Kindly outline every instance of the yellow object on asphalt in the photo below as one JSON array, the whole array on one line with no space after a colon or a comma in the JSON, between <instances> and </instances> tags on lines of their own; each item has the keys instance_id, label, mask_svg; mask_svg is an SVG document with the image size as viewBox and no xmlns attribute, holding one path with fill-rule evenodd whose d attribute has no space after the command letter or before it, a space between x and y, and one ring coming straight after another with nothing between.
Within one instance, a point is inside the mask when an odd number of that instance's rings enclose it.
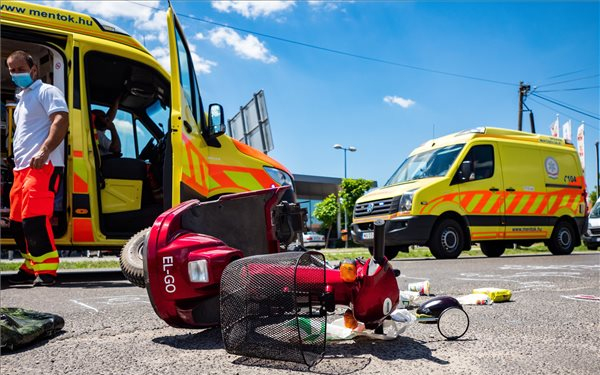
<instances>
[{"instance_id":1,"label":"yellow object on asphalt","mask_svg":"<svg viewBox=\"0 0 600 375\"><path fill-rule=\"evenodd\" d=\"M504 302L509 301L512 295L511 291L507 289L493 288L479 288L472 291L473 294L485 294L489 296L494 302Z\"/></svg>"}]
</instances>

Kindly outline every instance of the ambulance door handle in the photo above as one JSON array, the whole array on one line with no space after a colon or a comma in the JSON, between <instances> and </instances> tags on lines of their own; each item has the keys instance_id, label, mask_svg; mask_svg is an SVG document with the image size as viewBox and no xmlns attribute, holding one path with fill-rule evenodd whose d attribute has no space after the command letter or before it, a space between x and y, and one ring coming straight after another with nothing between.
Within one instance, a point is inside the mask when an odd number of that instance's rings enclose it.
<instances>
[{"instance_id":1,"label":"ambulance door handle","mask_svg":"<svg viewBox=\"0 0 600 375\"><path fill-rule=\"evenodd\" d=\"M499 190L498 188L493 187L489 189L489 191L496 192L500 191Z\"/></svg>"},{"instance_id":2,"label":"ambulance door handle","mask_svg":"<svg viewBox=\"0 0 600 375\"><path fill-rule=\"evenodd\" d=\"M513 192L516 190L513 188L507 188L506 191L509 192Z\"/></svg>"},{"instance_id":3,"label":"ambulance door handle","mask_svg":"<svg viewBox=\"0 0 600 375\"><path fill-rule=\"evenodd\" d=\"M192 128L190 124L188 122L184 120L183 124L185 129L187 133L191 133L192 132Z\"/></svg>"}]
</instances>

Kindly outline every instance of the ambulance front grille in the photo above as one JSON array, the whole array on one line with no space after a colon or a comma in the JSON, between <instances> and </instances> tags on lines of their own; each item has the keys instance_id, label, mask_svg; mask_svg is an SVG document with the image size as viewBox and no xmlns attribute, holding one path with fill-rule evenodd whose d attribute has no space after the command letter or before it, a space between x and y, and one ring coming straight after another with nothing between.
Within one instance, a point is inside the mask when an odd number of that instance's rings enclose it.
<instances>
[{"instance_id":1,"label":"ambulance front grille","mask_svg":"<svg viewBox=\"0 0 600 375\"><path fill-rule=\"evenodd\" d=\"M398 205L399 197L393 197L395 198L390 198L376 201L366 202L356 204L354 210L354 217L360 217L376 215L382 215L394 213L398 211Z\"/></svg>"}]
</instances>

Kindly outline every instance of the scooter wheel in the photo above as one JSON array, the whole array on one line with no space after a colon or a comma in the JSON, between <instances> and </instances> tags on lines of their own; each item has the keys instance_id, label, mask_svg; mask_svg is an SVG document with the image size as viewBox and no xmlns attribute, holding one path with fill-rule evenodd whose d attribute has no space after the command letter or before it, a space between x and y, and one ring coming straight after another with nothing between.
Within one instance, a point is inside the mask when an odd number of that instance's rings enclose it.
<instances>
[{"instance_id":1,"label":"scooter wheel","mask_svg":"<svg viewBox=\"0 0 600 375\"><path fill-rule=\"evenodd\" d=\"M145 241L149 233L151 228L147 228L137 233L126 243L121 252L120 257L120 266L123 274L131 283L141 288L145 288L143 261L143 254L145 246Z\"/></svg>"}]
</instances>

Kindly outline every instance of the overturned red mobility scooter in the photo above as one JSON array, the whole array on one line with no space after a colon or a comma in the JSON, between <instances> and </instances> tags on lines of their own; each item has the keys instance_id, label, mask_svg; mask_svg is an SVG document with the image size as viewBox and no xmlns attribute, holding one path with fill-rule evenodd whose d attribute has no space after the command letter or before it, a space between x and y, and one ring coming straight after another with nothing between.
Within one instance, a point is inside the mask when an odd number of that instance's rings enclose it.
<instances>
[{"instance_id":1,"label":"overturned red mobility scooter","mask_svg":"<svg viewBox=\"0 0 600 375\"><path fill-rule=\"evenodd\" d=\"M287 251L305 227L305 212L298 204L281 201L287 187L223 196L218 201L202 202L191 200L164 212L141 238L131 240L138 244L129 248L138 249L143 261L143 281L139 280L122 261L122 268L126 276L137 285L145 287L156 314L173 327L200 328L220 325L226 350L234 354L314 364L323 356L326 337L327 315L335 310L336 305L350 306L350 319L363 323L367 329L378 329L399 303L399 290L396 278L399 274L384 257L383 222L375 226L375 249L373 258L342 262L338 269L328 266L322 253L309 251ZM295 249L303 250L301 245Z\"/></svg>"}]
</instances>

